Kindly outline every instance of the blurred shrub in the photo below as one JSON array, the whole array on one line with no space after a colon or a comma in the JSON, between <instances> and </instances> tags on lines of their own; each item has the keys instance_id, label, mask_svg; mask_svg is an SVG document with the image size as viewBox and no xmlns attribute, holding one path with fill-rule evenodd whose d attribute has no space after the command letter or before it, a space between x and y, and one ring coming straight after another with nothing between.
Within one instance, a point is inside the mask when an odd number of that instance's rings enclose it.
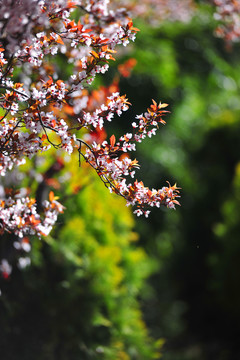
<instances>
[{"instance_id":1,"label":"blurred shrub","mask_svg":"<svg viewBox=\"0 0 240 360\"><path fill-rule=\"evenodd\" d=\"M61 218L52 236L48 237L46 241L34 240L31 257L32 265L24 271L15 270L10 280L2 284L0 328L0 342L1 354L7 359L16 359L16 355L23 360L38 359L115 359L123 360L134 359L155 359L163 340L155 341L150 338L143 320L138 298L145 292L144 280L152 271L154 266L142 248L135 246L139 236L133 231L134 222L130 211L118 197L111 194L103 187L98 178L92 178L86 167L76 172L76 164L69 163L64 170L65 178L69 173L70 179L67 185L62 185L61 189L65 194L65 205L68 211ZM73 191L77 179L83 187L74 195Z\"/></svg>"},{"instance_id":2,"label":"blurred shrub","mask_svg":"<svg viewBox=\"0 0 240 360\"><path fill-rule=\"evenodd\" d=\"M147 322L156 336L166 336L166 352L163 359L172 360L232 359L240 356L238 342L240 332L239 291L237 284L240 280L239 256L240 248L239 205L240 103L239 99L240 81L239 44L232 45L231 49L227 48L222 40L213 37L216 23L213 19L213 9L207 5L201 5L192 21L187 24L177 23L173 24L165 23L154 29L137 19L136 26L142 29L136 40L136 48L128 55L124 55L124 62L129 57L136 57L137 63L130 78L121 79L122 92L127 93L134 106L131 114L140 113L149 102L154 98L170 104L171 114L166 118L167 123L157 136L139 146L138 161L142 164L141 175L149 186L158 187L166 178L182 187L181 209L172 214L163 210L160 214L154 210L148 220L138 219L137 224L140 234L140 244L158 261L159 269L151 278L150 282L154 289L151 298L144 301L144 311ZM124 125L130 121L128 112Z\"/></svg>"}]
</instances>

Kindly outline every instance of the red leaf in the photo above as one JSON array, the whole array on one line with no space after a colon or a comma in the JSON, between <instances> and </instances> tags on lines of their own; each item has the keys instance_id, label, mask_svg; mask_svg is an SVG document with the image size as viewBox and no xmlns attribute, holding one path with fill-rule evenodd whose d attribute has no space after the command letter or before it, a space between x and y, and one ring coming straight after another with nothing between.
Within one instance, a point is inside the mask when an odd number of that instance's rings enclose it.
<instances>
[{"instance_id":1,"label":"red leaf","mask_svg":"<svg viewBox=\"0 0 240 360\"><path fill-rule=\"evenodd\" d=\"M54 195L53 191L50 191L49 196L49 200L51 203L54 199Z\"/></svg>"},{"instance_id":2,"label":"red leaf","mask_svg":"<svg viewBox=\"0 0 240 360\"><path fill-rule=\"evenodd\" d=\"M115 136L113 134L110 138L110 144L113 148L114 147L116 140Z\"/></svg>"},{"instance_id":3,"label":"red leaf","mask_svg":"<svg viewBox=\"0 0 240 360\"><path fill-rule=\"evenodd\" d=\"M64 45L64 43L61 37L59 35L58 38L56 42L61 44Z\"/></svg>"}]
</instances>

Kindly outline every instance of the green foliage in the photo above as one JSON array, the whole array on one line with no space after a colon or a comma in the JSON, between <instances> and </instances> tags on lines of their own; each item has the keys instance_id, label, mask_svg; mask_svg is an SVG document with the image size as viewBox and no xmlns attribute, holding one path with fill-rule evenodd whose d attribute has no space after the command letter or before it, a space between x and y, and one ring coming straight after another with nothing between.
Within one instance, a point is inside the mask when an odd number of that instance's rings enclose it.
<instances>
[{"instance_id":1,"label":"green foliage","mask_svg":"<svg viewBox=\"0 0 240 360\"><path fill-rule=\"evenodd\" d=\"M1 352L8 355L7 359L14 359L16 354L24 360L32 359L34 353L34 359L100 359L113 360L152 359L157 358L162 342L151 339L144 323L138 299L144 291L144 280L153 271L153 265L142 248L136 247L137 235L133 230L134 221L130 211L118 197L108 193L98 178L92 178L87 167L75 172L68 185L69 189L73 186L77 176L89 186L83 186L79 193L73 195L67 189L65 205L68 209L61 218L53 234L45 241L35 240L31 254L32 266L23 272L15 270L10 281L3 286L1 304L1 333ZM76 164L69 163L64 172L72 170Z\"/></svg>"},{"instance_id":2,"label":"green foliage","mask_svg":"<svg viewBox=\"0 0 240 360\"><path fill-rule=\"evenodd\" d=\"M156 188L166 179L177 183L182 189L181 207L174 214L164 211L160 214L154 210L148 221L137 219L137 225L141 235L141 243L158 262L160 270L151 277L150 283L153 287L152 298L144 303L145 315L154 335L166 337L166 353L164 359L176 360L231 359L240 356L238 346L240 316L239 309L240 294L238 285L240 278L240 272L238 256L240 248L239 237L240 230L239 180L240 126L239 75L240 71L239 52L239 44L233 45L232 49L226 48L223 41L214 37L214 29L217 25L213 20L212 8L202 5L198 10L194 19L188 24L163 24L158 28L152 29L146 24L136 24L141 30L136 41L136 47L129 56L137 58L137 64L131 78L121 81L122 92L127 94L134 107L130 115L143 112L146 104L154 98L170 104L171 114L166 118L167 124L155 137L139 146L138 160L142 165L139 176L143 176L145 183ZM126 122L131 121L126 114ZM145 90L144 98L140 93Z\"/></svg>"}]
</instances>

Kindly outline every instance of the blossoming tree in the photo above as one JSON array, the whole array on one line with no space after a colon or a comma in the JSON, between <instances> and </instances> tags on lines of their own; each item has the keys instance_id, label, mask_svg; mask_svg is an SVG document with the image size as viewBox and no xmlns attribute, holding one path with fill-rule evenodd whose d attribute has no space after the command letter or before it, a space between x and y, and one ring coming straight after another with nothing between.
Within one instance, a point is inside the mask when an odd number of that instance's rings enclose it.
<instances>
[{"instance_id":1,"label":"blossoming tree","mask_svg":"<svg viewBox=\"0 0 240 360\"><path fill-rule=\"evenodd\" d=\"M216 30L216 36L223 37L228 44L239 41L240 35L240 5L239 1L235 0L213 0L216 7L215 17L220 23Z\"/></svg>"},{"instance_id":2,"label":"blossoming tree","mask_svg":"<svg viewBox=\"0 0 240 360\"><path fill-rule=\"evenodd\" d=\"M133 205L135 214L148 216L151 207L164 205L169 208L176 208L178 193L177 187L168 185L158 190L148 188L140 181L134 180L135 170L139 168L138 160L130 158L129 153L135 151L137 143L155 134L159 126L166 123L163 118L166 113L167 104L153 102L144 114L138 115L132 123L132 132L126 133L117 140L113 134L107 141L93 135L103 131L107 123L127 110L130 104L125 96L116 91L111 93L111 87L97 98L95 93L90 91L89 87L97 74L103 74L108 70L109 64L114 58L116 45L126 46L130 41L134 41L137 31L124 9L111 10L107 0L76 0L72 1L58 0L0 0L0 174L2 179L0 209L0 234L11 233L14 238L14 248L28 251L30 246L29 239L30 235L47 236L64 208L52 192L44 199L31 192L28 188L21 187L16 190L11 179L14 170L15 178L21 176L21 165L29 158L34 158L37 154L47 152L51 148L70 154L78 152L78 165L83 160L92 167L107 188L112 192L125 198L127 205ZM11 271L11 266L7 259L1 259L0 269L4 277L8 277ZM58 64L57 59L61 59L71 71L69 77ZM59 161L53 166L61 168L64 164Z\"/></svg>"},{"instance_id":3,"label":"blossoming tree","mask_svg":"<svg viewBox=\"0 0 240 360\"><path fill-rule=\"evenodd\" d=\"M134 0L116 0L116 4L122 6L130 11L132 17L135 18L139 17L149 22L153 26L157 26L166 20L171 21L180 21L185 23L189 21L192 17L194 13L196 6L195 2L192 0L183 0L179 1L175 0L145 0L141 2Z\"/></svg>"}]
</instances>

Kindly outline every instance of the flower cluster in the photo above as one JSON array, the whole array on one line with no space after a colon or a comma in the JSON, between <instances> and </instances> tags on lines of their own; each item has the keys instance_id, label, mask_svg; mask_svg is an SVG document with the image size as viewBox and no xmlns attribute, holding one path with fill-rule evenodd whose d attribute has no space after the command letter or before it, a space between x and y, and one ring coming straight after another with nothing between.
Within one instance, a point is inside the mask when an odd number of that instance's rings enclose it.
<instances>
[{"instance_id":1,"label":"flower cluster","mask_svg":"<svg viewBox=\"0 0 240 360\"><path fill-rule=\"evenodd\" d=\"M37 213L36 200L28 197L22 198L16 198L9 196L5 200L1 200L0 207L0 232L2 235L5 231L12 232L20 238L26 235L32 235L45 236L49 234L53 226L56 221L58 213L63 212L63 206L58 202L54 198L51 191L49 201L44 201L43 206L43 211L44 215L43 218Z\"/></svg>"},{"instance_id":2,"label":"flower cluster","mask_svg":"<svg viewBox=\"0 0 240 360\"><path fill-rule=\"evenodd\" d=\"M216 5L216 9L215 16L216 20L220 21L222 23L217 27L216 32L217 36L224 38L227 43L239 41L240 37L240 2L235 0L214 0L214 4Z\"/></svg>"},{"instance_id":3,"label":"flower cluster","mask_svg":"<svg viewBox=\"0 0 240 360\"><path fill-rule=\"evenodd\" d=\"M162 117L169 111L164 110L168 104L157 104L153 99L153 103L148 109L148 111L143 114L136 116L138 123L132 122L133 133L127 133L121 137L117 143L116 138L112 134L109 144L106 140L101 144L93 143L92 146L85 146L85 154L81 150L81 155L86 159L97 172L104 184L112 191L124 197L127 201L127 205L131 205L138 208L134 211L138 216L143 214L147 217L150 211L150 207L163 205L171 208L175 208L175 204L180 205L176 199L179 192L176 185L163 188L159 190L146 188L143 183L136 180L133 185L126 183L128 175L133 179L135 176L135 169L140 168L137 159L132 160L123 154L136 150L135 143L140 142L146 138L156 134L159 124L166 124ZM120 104L122 99L118 94L114 94L110 99L112 104Z\"/></svg>"},{"instance_id":4,"label":"flower cluster","mask_svg":"<svg viewBox=\"0 0 240 360\"><path fill-rule=\"evenodd\" d=\"M162 118L165 113L166 104L153 103L144 114L138 116L132 124L133 132L123 135L117 142L113 134L109 143L105 140L105 125L128 109L130 104L125 96L120 96L116 82L106 88L92 91L87 90L97 74L103 74L108 70L109 62L113 60L117 45L126 46L130 41L134 41L137 31L125 9L110 9L108 0L28 0L0 1L0 161L0 176L11 178L11 172L24 163L26 158L36 158L37 154L47 151L51 148L59 149L69 154L79 151L79 163L82 158L93 167L106 186L112 191L126 199L128 205L134 206L136 214L148 216L150 207L163 205L173 209L177 203L178 191L176 185L151 190L136 180L132 183L127 183L128 178L134 179L136 170L139 166L136 159L130 160L129 152L135 151L136 144L155 134L160 124L166 124ZM45 236L49 234L63 208L51 192L47 201L40 193L41 188L45 186L51 172L62 166L59 162L54 165L40 182L36 194L29 194L30 190L22 187L20 193L12 191L3 186L2 197L0 204L0 234L11 233L17 239L14 243L14 249L27 252L30 248L30 235ZM0 271L6 278L11 272L11 266L5 257L0 264ZM29 263L28 258L20 257L18 266L23 267ZM63 66L59 65L63 60L71 71L70 75L65 75Z\"/></svg>"}]
</instances>

